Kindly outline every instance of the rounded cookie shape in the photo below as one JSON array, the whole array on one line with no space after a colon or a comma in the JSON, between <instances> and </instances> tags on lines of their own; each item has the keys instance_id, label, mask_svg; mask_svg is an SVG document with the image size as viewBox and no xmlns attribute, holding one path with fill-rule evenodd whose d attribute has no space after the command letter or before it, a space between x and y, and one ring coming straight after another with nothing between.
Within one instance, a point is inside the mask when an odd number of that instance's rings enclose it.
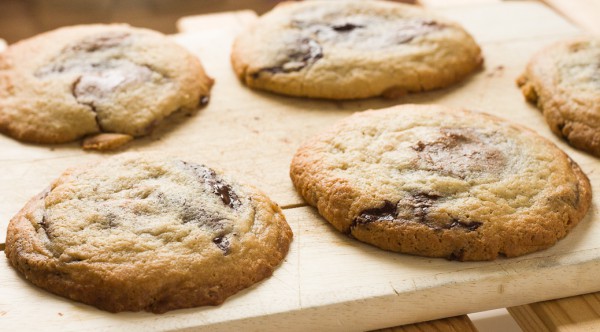
<instances>
[{"instance_id":1,"label":"rounded cookie shape","mask_svg":"<svg viewBox=\"0 0 600 332\"><path fill-rule=\"evenodd\" d=\"M591 204L591 189L589 181L576 163L549 141L527 129L486 114L431 105L406 105L354 114L300 147L292 160L290 174L295 187L308 203L316 207L321 215L338 230L359 240L387 250L424 256L464 260L493 260L499 255L513 257L550 247L583 218Z\"/></svg>"},{"instance_id":2,"label":"rounded cookie shape","mask_svg":"<svg viewBox=\"0 0 600 332\"><path fill-rule=\"evenodd\" d=\"M551 45L542 50L533 57L520 77L517 82L527 100L535 104L543 113L550 128L557 136L562 137L573 147L586 151L596 156L600 156L600 37L581 37L580 38L562 41Z\"/></svg>"},{"instance_id":3,"label":"rounded cookie shape","mask_svg":"<svg viewBox=\"0 0 600 332\"><path fill-rule=\"evenodd\" d=\"M10 263L32 283L56 294L112 312L144 310L159 313L175 309L206 305L217 305L233 294L269 276L286 255L292 237L292 233L280 208L265 195L254 188L242 185L205 166L177 160L161 160L134 155L112 158L99 163L66 171L46 190L32 199L11 221L8 228L5 251Z\"/></svg>"},{"instance_id":4,"label":"rounded cookie shape","mask_svg":"<svg viewBox=\"0 0 600 332\"><path fill-rule=\"evenodd\" d=\"M234 70L242 81L250 87L295 96L336 99L354 99L378 96L397 97L409 92L424 91L444 87L460 80L480 66L482 62L480 49L471 36L458 24L432 14L417 7L384 1L305 1L281 3L261 18L235 39L231 57Z\"/></svg>"},{"instance_id":5,"label":"rounded cookie shape","mask_svg":"<svg viewBox=\"0 0 600 332\"><path fill-rule=\"evenodd\" d=\"M61 28L16 43L0 54L0 131L22 141L40 143L60 143L72 141L88 135L93 135L90 141L84 143L84 148L103 149L115 148L133 138L148 134L163 118L180 109L190 111L207 102L213 80L207 76L198 59L185 49L158 32L118 24L108 25L84 25Z\"/></svg>"}]
</instances>

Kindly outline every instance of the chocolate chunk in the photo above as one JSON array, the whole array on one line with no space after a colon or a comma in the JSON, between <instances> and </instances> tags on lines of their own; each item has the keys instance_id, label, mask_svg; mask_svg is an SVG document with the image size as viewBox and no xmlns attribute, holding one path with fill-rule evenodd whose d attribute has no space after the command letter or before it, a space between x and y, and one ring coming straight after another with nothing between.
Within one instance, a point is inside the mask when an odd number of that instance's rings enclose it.
<instances>
[{"instance_id":1,"label":"chocolate chunk","mask_svg":"<svg viewBox=\"0 0 600 332\"><path fill-rule=\"evenodd\" d=\"M341 25L336 25L332 26L332 29L338 32L349 32L355 29L365 27L362 25L358 25L350 23L346 23Z\"/></svg>"},{"instance_id":2,"label":"chocolate chunk","mask_svg":"<svg viewBox=\"0 0 600 332\"><path fill-rule=\"evenodd\" d=\"M46 234L49 234L49 228L47 212L45 210L42 217L42 220L37 223L39 224Z\"/></svg>"},{"instance_id":3,"label":"chocolate chunk","mask_svg":"<svg viewBox=\"0 0 600 332\"><path fill-rule=\"evenodd\" d=\"M363 225L379 221L393 221L396 216L396 205L391 202L386 200L384 203L383 207L379 208L368 209L361 212L354 220L351 227L358 225Z\"/></svg>"},{"instance_id":4,"label":"chocolate chunk","mask_svg":"<svg viewBox=\"0 0 600 332\"><path fill-rule=\"evenodd\" d=\"M69 48L74 51L93 52L117 47L123 44L130 34L125 32L121 32L117 33L108 33L94 36L89 38L83 39L74 45Z\"/></svg>"},{"instance_id":5,"label":"chocolate chunk","mask_svg":"<svg viewBox=\"0 0 600 332\"><path fill-rule=\"evenodd\" d=\"M199 106L204 106L208 104L210 99L210 97L208 96L201 96L200 100L199 101Z\"/></svg>"},{"instance_id":6,"label":"chocolate chunk","mask_svg":"<svg viewBox=\"0 0 600 332\"><path fill-rule=\"evenodd\" d=\"M255 79L259 78L262 72L267 72L272 74L281 73L287 73L299 71L306 67L311 65L323 57L323 53L321 45L316 40L308 38L302 38L297 44L293 45L291 49L287 50L287 54L285 62L282 63L275 66L263 68L257 72L253 73L252 76Z\"/></svg>"},{"instance_id":7,"label":"chocolate chunk","mask_svg":"<svg viewBox=\"0 0 600 332\"><path fill-rule=\"evenodd\" d=\"M230 243L228 238L224 236L217 236L219 237L215 237L212 241L218 248L222 250L225 256L227 256L230 252Z\"/></svg>"},{"instance_id":8,"label":"chocolate chunk","mask_svg":"<svg viewBox=\"0 0 600 332\"><path fill-rule=\"evenodd\" d=\"M463 261L464 257L464 252L466 251L462 248L458 250L450 254L451 255L447 257L448 260L453 261Z\"/></svg>"},{"instance_id":9,"label":"chocolate chunk","mask_svg":"<svg viewBox=\"0 0 600 332\"><path fill-rule=\"evenodd\" d=\"M407 43L411 41L415 38L429 33L438 30L443 26L434 21L429 20L415 19L408 19L400 21L395 37L395 44L402 44Z\"/></svg>"},{"instance_id":10,"label":"chocolate chunk","mask_svg":"<svg viewBox=\"0 0 600 332\"><path fill-rule=\"evenodd\" d=\"M428 209L433 206L434 202L440 198L441 196L434 194L422 193L419 193L412 195L410 205L413 211L413 215L417 218L420 223L426 224L427 221Z\"/></svg>"},{"instance_id":11,"label":"chocolate chunk","mask_svg":"<svg viewBox=\"0 0 600 332\"><path fill-rule=\"evenodd\" d=\"M106 216L107 222L108 220L107 226L109 229L118 227L119 223L117 221L117 216L113 213L110 213L106 214Z\"/></svg>"},{"instance_id":12,"label":"chocolate chunk","mask_svg":"<svg viewBox=\"0 0 600 332\"><path fill-rule=\"evenodd\" d=\"M210 187L212 192L216 195L220 197L221 201L226 205L232 208L238 208L242 204L238 196L233 189L220 178L217 175L213 170L207 167L201 165L184 162L182 162L184 166L188 169L192 170L197 177L203 179L204 183Z\"/></svg>"},{"instance_id":13,"label":"chocolate chunk","mask_svg":"<svg viewBox=\"0 0 600 332\"><path fill-rule=\"evenodd\" d=\"M452 220L448 227L444 228L451 229L458 228L467 231L474 231L478 229L482 224L481 222L474 221L466 222L456 219L452 219Z\"/></svg>"},{"instance_id":14,"label":"chocolate chunk","mask_svg":"<svg viewBox=\"0 0 600 332\"><path fill-rule=\"evenodd\" d=\"M43 213L42 218L38 223L39 226L44 230L47 235L49 235L49 228L47 211L44 209ZM47 187L40 195L39 193L39 200L44 201L46 197L50 194L51 190L51 187Z\"/></svg>"},{"instance_id":15,"label":"chocolate chunk","mask_svg":"<svg viewBox=\"0 0 600 332\"><path fill-rule=\"evenodd\" d=\"M419 154L416 163L418 167L425 170L437 172L443 175L465 179L471 177L477 177L483 174L498 174L504 169L506 162L506 158L499 148L494 146L494 142L490 140L489 134L480 133L474 129L464 128L441 128L439 137L431 141L420 141L411 148Z\"/></svg>"}]
</instances>

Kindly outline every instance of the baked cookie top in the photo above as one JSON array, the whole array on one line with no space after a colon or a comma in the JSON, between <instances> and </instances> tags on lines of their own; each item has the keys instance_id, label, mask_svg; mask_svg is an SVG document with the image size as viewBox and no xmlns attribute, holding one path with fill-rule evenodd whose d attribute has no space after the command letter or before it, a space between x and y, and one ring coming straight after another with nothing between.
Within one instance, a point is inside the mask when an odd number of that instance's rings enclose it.
<instances>
[{"instance_id":1,"label":"baked cookie top","mask_svg":"<svg viewBox=\"0 0 600 332\"><path fill-rule=\"evenodd\" d=\"M292 234L279 207L258 190L238 183L206 166L177 160L161 160L135 155L108 159L100 163L66 171L46 190L30 201L10 222L6 242L6 254L12 265L33 283L54 293L113 312L146 310L159 313L174 309L222 303L227 297L269 276L287 253Z\"/></svg>"},{"instance_id":2,"label":"baked cookie top","mask_svg":"<svg viewBox=\"0 0 600 332\"><path fill-rule=\"evenodd\" d=\"M551 246L583 218L591 203L591 188L588 180L576 163L549 141L527 129L486 114L431 105L408 105L379 110L372 110L354 114L301 146L292 160L290 174L295 187L308 203L318 208L319 213L337 229L360 240L387 250L432 257L444 257L460 260L491 260L500 255L511 257L521 255Z\"/></svg>"},{"instance_id":3,"label":"baked cookie top","mask_svg":"<svg viewBox=\"0 0 600 332\"><path fill-rule=\"evenodd\" d=\"M236 38L233 46L231 58L234 70L242 81L251 87L296 96L337 99L351 99L377 96L396 97L408 92L424 91L446 86L463 78L482 64L481 50L471 36L457 24L414 6L382 1L303 1L281 3L270 12L260 17L255 23Z\"/></svg>"},{"instance_id":4,"label":"baked cookie top","mask_svg":"<svg viewBox=\"0 0 600 332\"><path fill-rule=\"evenodd\" d=\"M526 98L540 108L552 131L557 135L564 138L573 146L600 157L600 38L586 37L581 37L574 39L562 41L551 45L542 50L533 57L517 82Z\"/></svg>"},{"instance_id":5,"label":"baked cookie top","mask_svg":"<svg viewBox=\"0 0 600 332\"><path fill-rule=\"evenodd\" d=\"M189 111L208 101L209 91L213 81L205 73L198 59L186 50L160 33L149 30L114 24L110 25L87 25L66 27L42 34L11 45L0 55L0 131L22 141L41 143L59 143L72 141L88 135L111 133L98 137L83 147L101 149L113 148L130 138L146 135L165 117L180 109Z\"/></svg>"}]
</instances>

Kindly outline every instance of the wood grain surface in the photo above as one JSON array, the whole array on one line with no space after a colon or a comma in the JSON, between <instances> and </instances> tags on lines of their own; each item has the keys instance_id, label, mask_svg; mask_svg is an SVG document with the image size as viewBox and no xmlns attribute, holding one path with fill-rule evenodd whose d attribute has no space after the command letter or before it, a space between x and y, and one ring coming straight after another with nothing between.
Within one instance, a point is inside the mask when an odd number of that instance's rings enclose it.
<instances>
[{"instance_id":1,"label":"wood grain surface","mask_svg":"<svg viewBox=\"0 0 600 332\"><path fill-rule=\"evenodd\" d=\"M571 297L549 301L545 301L517 307L508 308L509 312L525 332L544 331L572 332L589 331L598 331L600 328L600 293L594 293Z\"/></svg>"},{"instance_id":2,"label":"wood grain surface","mask_svg":"<svg viewBox=\"0 0 600 332\"><path fill-rule=\"evenodd\" d=\"M600 1L594 0L541 0L543 1L570 20L576 25L593 34L600 35Z\"/></svg>"},{"instance_id":3,"label":"wood grain surface","mask_svg":"<svg viewBox=\"0 0 600 332\"><path fill-rule=\"evenodd\" d=\"M530 2L474 4L440 9L441 13L462 23L481 44L485 58L485 68L457 86L427 93L410 95L398 100L374 99L350 102L337 102L291 98L250 90L238 82L229 65L229 49L234 36L248 20L225 18L231 27L223 28L218 24L192 23L202 17L186 18L179 27L203 26L202 31L187 30L173 38L199 56L208 71L216 80L210 104L192 117L176 116L160 127L152 136L132 142L126 150L173 156L223 169L240 180L261 188L282 206L295 235L290 254L271 278L230 298L222 306L179 310L160 315L141 313L111 314L49 294L30 285L10 268L3 256L0 261L0 324L8 329L81 330L82 328L136 330L258 330L368 330L417 322L600 290L595 275L600 272L600 230L598 210L600 200L595 197L591 211L570 235L551 249L518 258L484 262L463 263L388 253L348 238L334 231L311 207L307 207L293 189L288 174L290 158L302 141L356 111L386 107L399 103L438 103L489 112L531 127L554 142L579 163L590 178L597 193L600 182L597 159L573 149L552 135L538 110L524 101L514 82L533 53L551 41L579 34L579 30L542 5ZM110 155L82 151L77 143L49 146L23 144L1 135L0 140L0 182L0 244L4 241L7 222L26 202L66 168L104 158Z\"/></svg>"},{"instance_id":4,"label":"wood grain surface","mask_svg":"<svg viewBox=\"0 0 600 332\"><path fill-rule=\"evenodd\" d=\"M376 332L429 332L433 331L438 332L477 332L476 328L467 315L463 315L461 316L451 317L437 320L394 327L377 330Z\"/></svg>"}]
</instances>

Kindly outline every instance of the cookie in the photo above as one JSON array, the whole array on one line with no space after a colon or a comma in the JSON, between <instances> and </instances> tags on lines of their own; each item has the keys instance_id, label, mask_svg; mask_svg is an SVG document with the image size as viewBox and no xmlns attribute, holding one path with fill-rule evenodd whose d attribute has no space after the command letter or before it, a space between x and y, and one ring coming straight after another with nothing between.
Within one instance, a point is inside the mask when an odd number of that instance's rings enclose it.
<instances>
[{"instance_id":1,"label":"cookie","mask_svg":"<svg viewBox=\"0 0 600 332\"><path fill-rule=\"evenodd\" d=\"M159 313L175 309L206 305L217 305L233 294L271 275L286 255L292 238L292 233L279 207L260 191L238 183L206 166L177 160L159 160L143 156L130 155L107 159L99 163L66 171L43 192L29 201L23 209L11 220L8 228L5 251L10 263L32 283L53 293L112 312L144 310Z\"/></svg>"},{"instance_id":2,"label":"cookie","mask_svg":"<svg viewBox=\"0 0 600 332\"><path fill-rule=\"evenodd\" d=\"M290 174L295 187L308 203L316 207L321 215L338 230L359 240L386 250L431 257L444 257L456 260L494 260L498 255L513 257L550 247L563 237L583 218L591 204L591 189L589 181L577 164L553 144L530 130L486 114L432 105L406 105L380 110L356 113L301 146L292 160Z\"/></svg>"},{"instance_id":3,"label":"cookie","mask_svg":"<svg viewBox=\"0 0 600 332\"><path fill-rule=\"evenodd\" d=\"M135 137L147 135L166 117L177 110L190 111L207 102L213 80L207 76L198 59L185 49L158 32L121 25L87 25L67 27L45 33L9 46L0 56L0 131L24 142L45 143L61 143L73 141L87 136L91 140L84 144L84 148L101 149L115 148Z\"/></svg>"},{"instance_id":4,"label":"cookie","mask_svg":"<svg viewBox=\"0 0 600 332\"><path fill-rule=\"evenodd\" d=\"M353 99L380 96L394 98L409 92L425 91L445 87L462 79L479 67L482 62L480 48L469 34L459 25L414 6L382 1L305 1L281 3L236 38L232 50L231 60L236 74L248 87L294 96L335 99Z\"/></svg>"},{"instance_id":5,"label":"cookie","mask_svg":"<svg viewBox=\"0 0 600 332\"><path fill-rule=\"evenodd\" d=\"M552 132L558 136L563 138L574 147L588 152L596 156L600 156L600 38L582 37L575 39L567 40L556 43L542 50L533 57L520 77L517 82L527 100L536 105L542 112Z\"/></svg>"}]
</instances>

